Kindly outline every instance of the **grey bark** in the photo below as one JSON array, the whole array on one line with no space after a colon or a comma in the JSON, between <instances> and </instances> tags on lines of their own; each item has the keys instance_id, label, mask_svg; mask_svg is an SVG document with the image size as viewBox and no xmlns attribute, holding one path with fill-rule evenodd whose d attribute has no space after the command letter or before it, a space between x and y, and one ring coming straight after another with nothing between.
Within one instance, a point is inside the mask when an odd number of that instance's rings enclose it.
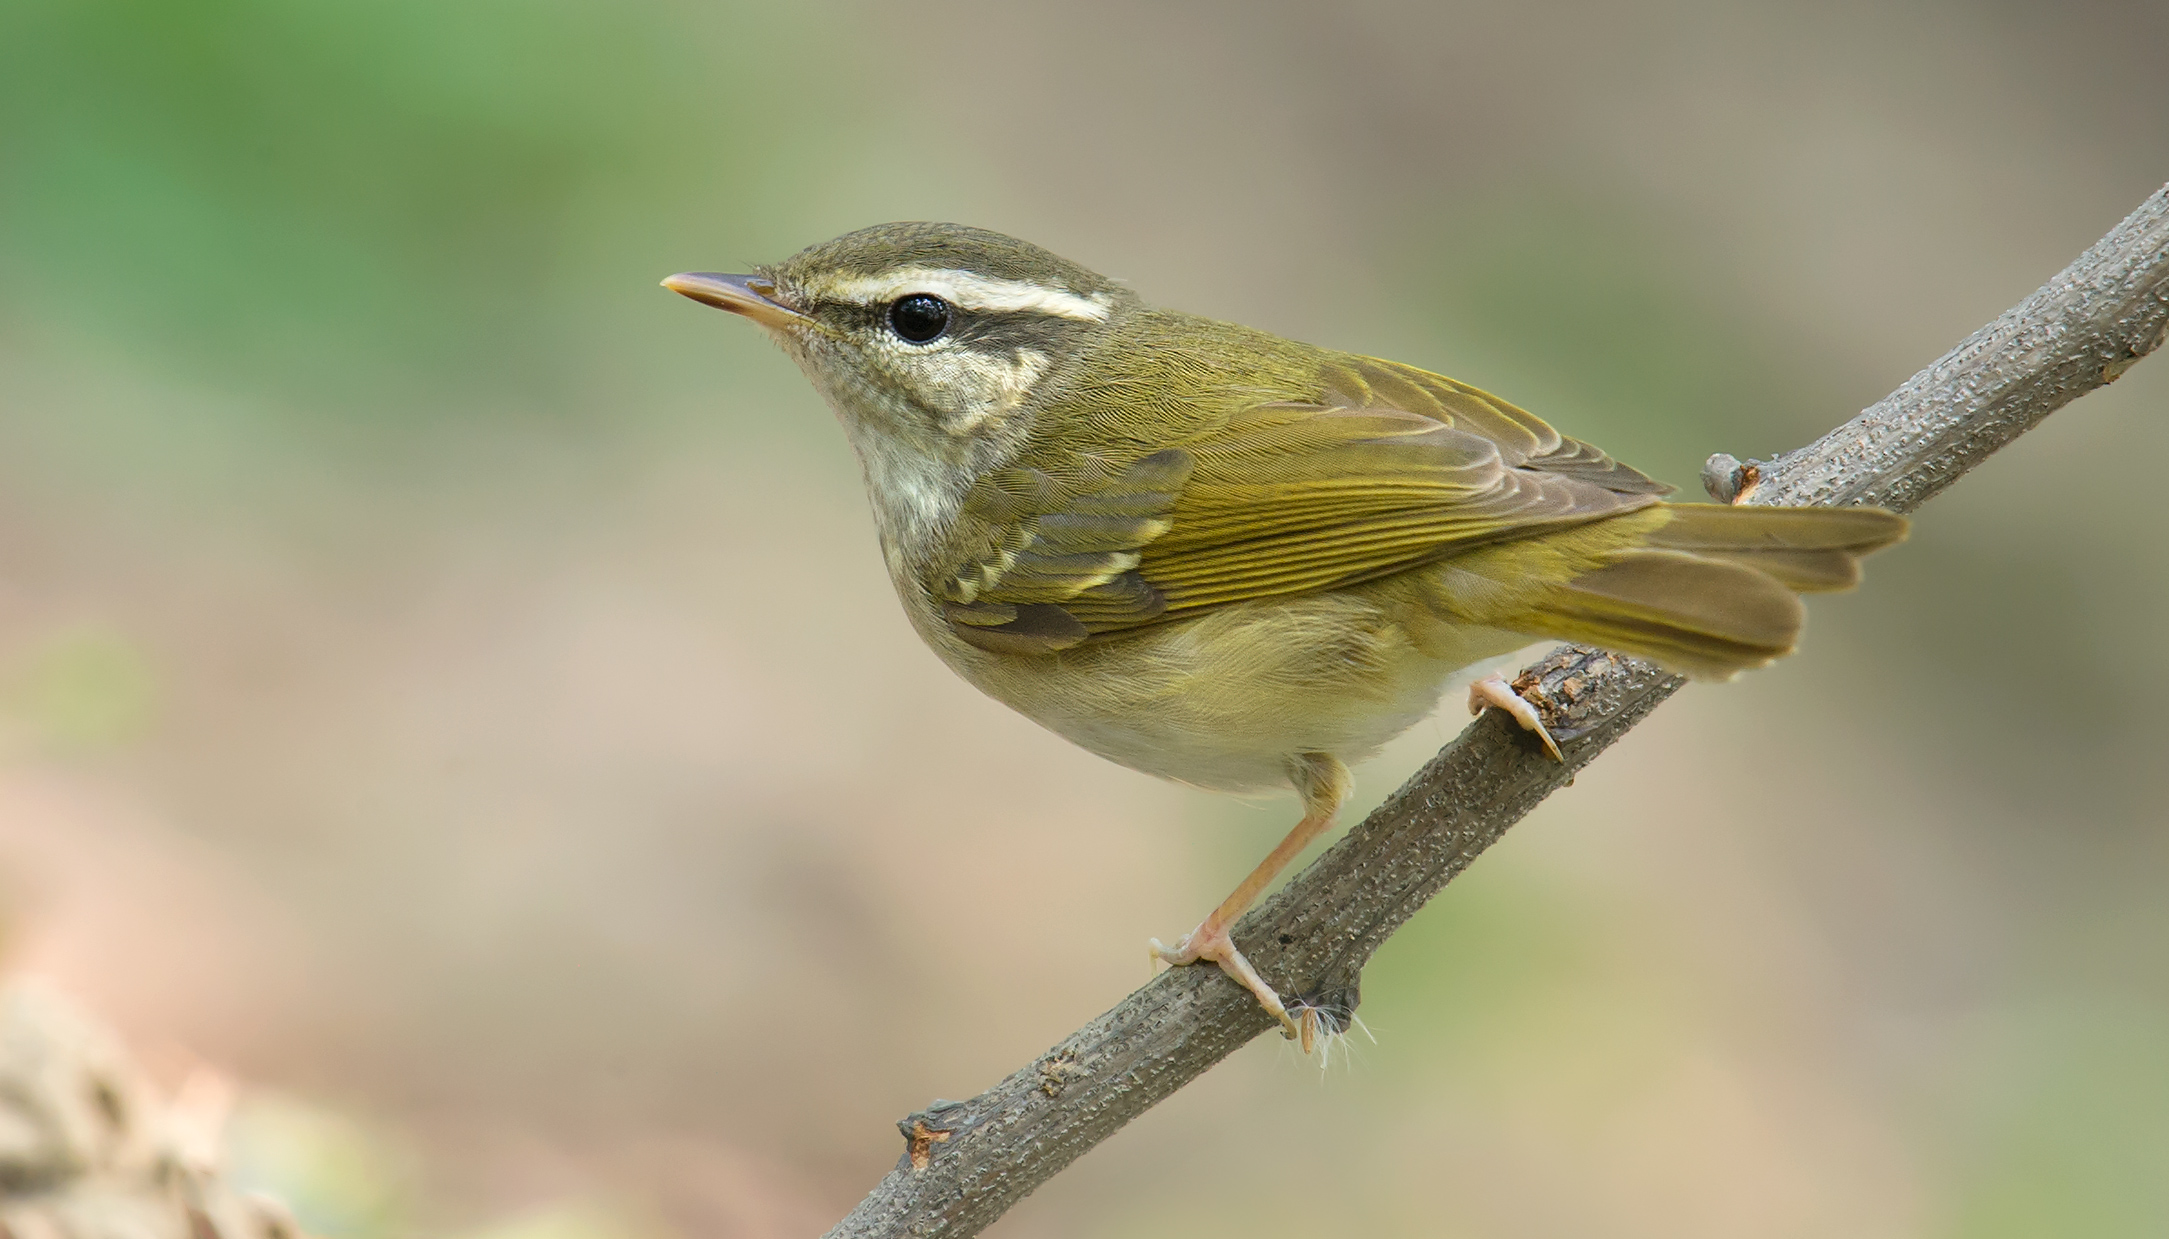
<instances>
[{"instance_id":1,"label":"grey bark","mask_svg":"<svg viewBox=\"0 0 2169 1239\"><path fill-rule=\"evenodd\" d=\"M2062 273L1867 410L1809 446L1762 463L1712 456L1704 483L1720 501L1778 504L1872 504L1909 512L2059 407L2115 379L2169 334L2169 186L2164 187ZM1234 938L1268 981L1332 1013L1353 1009L1361 968L1380 944L1511 826L1684 683L1642 661L1567 645L1524 672L1515 685L1544 710L1567 759L1556 764L1497 711L1486 712L1327 853L1241 920ZM894 1168L829 1238L975 1234L1076 1158L1270 1026L1258 1004L1217 970L1194 967L1168 971L997 1085L967 1102L940 1102L899 1122L906 1148Z\"/></svg>"}]
</instances>

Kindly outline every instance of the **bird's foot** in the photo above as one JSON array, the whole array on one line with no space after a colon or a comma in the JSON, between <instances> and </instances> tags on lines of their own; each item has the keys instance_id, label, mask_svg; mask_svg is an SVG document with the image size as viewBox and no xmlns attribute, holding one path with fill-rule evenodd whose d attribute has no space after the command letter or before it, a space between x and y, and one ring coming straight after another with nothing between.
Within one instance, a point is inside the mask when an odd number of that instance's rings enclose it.
<instances>
[{"instance_id":1,"label":"bird's foot","mask_svg":"<svg viewBox=\"0 0 2169 1239\"><path fill-rule=\"evenodd\" d=\"M1233 943L1226 926L1209 919L1171 948L1154 939L1150 940L1150 955L1156 961L1179 967L1202 961L1214 962L1229 976L1253 994L1264 1009L1281 1025L1284 1035L1292 1039L1302 1039L1303 1029L1290 1014L1276 991L1259 974Z\"/></svg>"},{"instance_id":2,"label":"bird's foot","mask_svg":"<svg viewBox=\"0 0 2169 1239\"><path fill-rule=\"evenodd\" d=\"M1535 734L1555 761L1564 761L1561 751L1543 722L1535 706L1517 693L1501 675L1493 673L1470 684L1468 702L1471 715L1478 715L1487 706L1497 707L1514 719L1522 728Z\"/></svg>"}]
</instances>

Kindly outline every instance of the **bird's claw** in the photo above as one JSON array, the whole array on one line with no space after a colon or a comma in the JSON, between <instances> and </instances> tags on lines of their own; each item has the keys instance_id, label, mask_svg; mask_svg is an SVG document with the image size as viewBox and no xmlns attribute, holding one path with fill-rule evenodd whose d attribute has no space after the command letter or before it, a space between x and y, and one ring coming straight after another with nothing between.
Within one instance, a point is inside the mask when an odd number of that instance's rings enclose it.
<instances>
[{"instance_id":1,"label":"bird's claw","mask_svg":"<svg viewBox=\"0 0 2169 1239\"><path fill-rule=\"evenodd\" d=\"M1302 1028L1290 1013L1273 987L1265 981L1234 944L1226 927L1208 920L1170 949L1154 938L1149 942L1152 959L1174 966L1182 966L1203 961L1214 962L1230 977L1250 992L1269 1015L1279 1023L1285 1037L1298 1040L1302 1035Z\"/></svg>"},{"instance_id":2,"label":"bird's claw","mask_svg":"<svg viewBox=\"0 0 2169 1239\"><path fill-rule=\"evenodd\" d=\"M1535 734L1555 761L1564 762L1563 754L1534 705L1521 695L1499 674L1493 673L1470 684L1468 702L1471 715L1480 714L1487 706L1499 708L1510 716L1524 729Z\"/></svg>"}]
</instances>

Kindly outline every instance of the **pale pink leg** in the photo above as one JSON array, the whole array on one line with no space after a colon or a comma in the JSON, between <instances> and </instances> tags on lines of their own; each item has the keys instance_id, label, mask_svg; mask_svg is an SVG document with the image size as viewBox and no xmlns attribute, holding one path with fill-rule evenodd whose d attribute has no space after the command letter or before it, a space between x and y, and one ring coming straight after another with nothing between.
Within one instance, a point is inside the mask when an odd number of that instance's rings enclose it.
<instances>
[{"instance_id":1,"label":"pale pink leg","mask_svg":"<svg viewBox=\"0 0 2169 1239\"><path fill-rule=\"evenodd\" d=\"M1153 959L1177 966L1210 960L1251 993L1292 1039L1301 1035L1299 1026L1271 985L1266 982L1232 942L1229 929L1284 868L1334 823L1339 805L1349 790L1350 778L1344 765L1328 755L1306 755L1293 764L1294 781L1306 804L1307 814L1254 870L1201 924L1172 948L1153 938L1149 946Z\"/></svg>"}]
</instances>

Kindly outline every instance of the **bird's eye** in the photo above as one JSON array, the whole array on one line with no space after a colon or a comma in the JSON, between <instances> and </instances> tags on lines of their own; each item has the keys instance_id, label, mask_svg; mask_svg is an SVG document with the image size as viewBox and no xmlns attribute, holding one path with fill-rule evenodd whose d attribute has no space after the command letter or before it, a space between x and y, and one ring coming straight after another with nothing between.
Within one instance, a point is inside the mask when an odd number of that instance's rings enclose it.
<instances>
[{"instance_id":1,"label":"bird's eye","mask_svg":"<svg viewBox=\"0 0 2169 1239\"><path fill-rule=\"evenodd\" d=\"M949 304L940 298L929 294L913 294L897 299L889 308L889 322L899 337L910 343L921 344L930 342L942 334L950 320L951 312Z\"/></svg>"}]
</instances>

